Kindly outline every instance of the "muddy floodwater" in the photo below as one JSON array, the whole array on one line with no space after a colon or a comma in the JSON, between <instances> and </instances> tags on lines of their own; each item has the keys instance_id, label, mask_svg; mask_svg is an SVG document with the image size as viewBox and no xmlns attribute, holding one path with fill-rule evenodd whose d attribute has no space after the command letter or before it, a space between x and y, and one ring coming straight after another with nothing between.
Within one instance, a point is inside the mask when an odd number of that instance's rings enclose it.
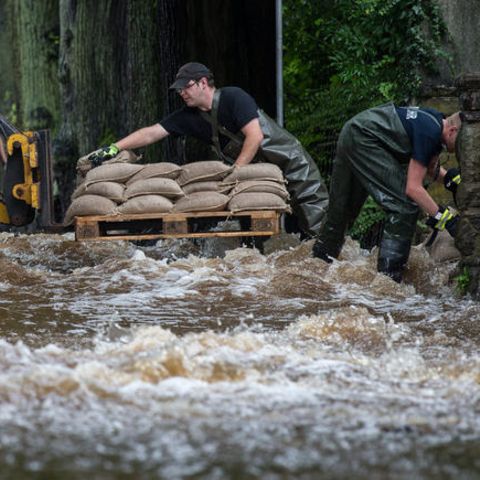
<instances>
[{"instance_id":1,"label":"muddy floodwater","mask_svg":"<svg viewBox=\"0 0 480 480\"><path fill-rule=\"evenodd\" d=\"M311 257L311 242L298 243L287 237L274 240L264 253L235 245L208 245L179 240L146 246L127 242L77 243L71 235L17 235L1 233L0 244L0 479L92 480L183 479L480 479L480 304L457 295L449 278L455 264L435 264L422 246L413 248L405 283L399 285L375 271L375 252L363 251L349 240L339 260L330 265Z\"/></svg>"}]
</instances>

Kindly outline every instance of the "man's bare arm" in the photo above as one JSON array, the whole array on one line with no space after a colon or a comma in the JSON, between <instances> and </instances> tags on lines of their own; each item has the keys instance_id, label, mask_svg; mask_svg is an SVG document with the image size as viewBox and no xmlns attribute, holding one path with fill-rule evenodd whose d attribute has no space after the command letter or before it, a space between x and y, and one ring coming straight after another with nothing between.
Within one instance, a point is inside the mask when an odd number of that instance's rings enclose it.
<instances>
[{"instance_id":1,"label":"man's bare arm","mask_svg":"<svg viewBox=\"0 0 480 480\"><path fill-rule=\"evenodd\" d=\"M119 141L115 142L115 144L120 150L133 149L149 145L156 142L161 140L170 134L158 123L147 127L145 127L133 132Z\"/></svg>"},{"instance_id":2,"label":"man's bare arm","mask_svg":"<svg viewBox=\"0 0 480 480\"><path fill-rule=\"evenodd\" d=\"M263 139L263 133L260 126L259 120L255 118L245 125L241 130L245 137L242 149L234 164L236 166L241 166L246 165L251 162L257 152L260 145Z\"/></svg>"},{"instance_id":3,"label":"man's bare arm","mask_svg":"<svg viewBox=\"0 0 480 480\"><path fill-rule=\"evenodd\" d=\"M407 174L406 195L420 207L423 211L432 216L436 214L438 210L438 205L432 198L424 187L423 182L427 172L427 168L417 161L411 158L408 168Z\"/></svg>"}]
</instances>

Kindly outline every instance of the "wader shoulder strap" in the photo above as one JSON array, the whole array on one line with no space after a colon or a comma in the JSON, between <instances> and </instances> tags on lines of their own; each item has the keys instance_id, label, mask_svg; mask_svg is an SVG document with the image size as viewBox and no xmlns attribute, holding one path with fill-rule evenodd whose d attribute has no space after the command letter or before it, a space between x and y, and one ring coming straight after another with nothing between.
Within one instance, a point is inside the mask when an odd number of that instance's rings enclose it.
<instances>
[{"instance_id":1,"label":"wader shoulder strap","mask_svg":"<svg viewBox=\"0 0 480 480\"><path fill-rule=\"evenodd\" d=\"M439 121L435 116L428 112L423 110L418 110L422 113L431 118L434 122L435 123L440 127L441 131L443 130L442 126Z\"/></svg>"},{"instance_id":2,"label":"wader shoulder strap","mask_svg":"<svg viewBox=\"0 0 480 480\"><path fill-rule=\"evenodd\" d=\"M219 132L223 135L227 137L238 144L243 144L243 139L239 136L234 134L224 127L218 124L218 108L221 95L221 89L216 89L214 93L211 114L204 111L200 111L201 116L207 121L211 124L212 130L212 142L216 152L220 159L225 159L221 149L219 139Z\"/></svg>"},{"instance_id":3,"label":"wader shoulder strap","mask_svg":"<svg viewBox=\"0 0 480 480\"><path fill-rule=\"evenodd\" d=\"M220 100L221 94L221 90L217 88L214 92L212 104L212 108L210 116L211 121L212 133L212 142L220 158L223 158L219 141L218 126L218 108Z\"/></svg>"}]
</instances>

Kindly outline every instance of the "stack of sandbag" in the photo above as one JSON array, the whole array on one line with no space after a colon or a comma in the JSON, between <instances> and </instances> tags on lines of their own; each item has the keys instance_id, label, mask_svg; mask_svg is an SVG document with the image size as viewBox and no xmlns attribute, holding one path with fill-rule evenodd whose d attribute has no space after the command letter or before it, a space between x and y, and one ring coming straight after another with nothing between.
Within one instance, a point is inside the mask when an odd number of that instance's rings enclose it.
<instances>
[{"instance_id":1,"label":"stack of sandbag","mask_svg":"<svg viewBox=\"0 0 480 480\"><path fill-rule=\"evenodd\" d=\"M167 213L172 211L173 201L185 195L175 180L182 171L181 167L169 162L145 165L140 165L118 162L104 164L87 172L84 180L77 188L72 195L72 202L65 215L64 224L71 224L75 216L122 214L131 213Z\"/></svg>"},{"instance_id":2,"label":"stack of sandbag","mask_svg":"<svg viewBox=\"0 0 480 480\"><path fill-rule=\"evenodd\" d=\"M220 182L234 169L220 161L210 160L190 163L183 165L181 174L176 180L183 190L185 196L177 200L173 207L174 212L218 211L222 211L226 209L230 197L226 194L230 188Z\"/></svg>"},{"instance_id":3,"label":"stack of sandbag","mask_svg":"<svg viewBox=\"0 0 480 480\"><path fill-rule=\"evenodd\" d=\"M71 224L75 216L182 212L225 211L238 212L250 210L265 210L290 211L288 204L289 197L281 170L276 165L265 163L258 163L236 168L215 160L189 163L181 167L169 162L141 165L124 162L106 162L100 166L87 171L83 181L72 194L72 202L65 216L65 225Z\"/></svg>"},{"instance_id":4,"label":"stack of sandbag","mask_svg":"<svg viewBox=\"0 0 480 480\"><path fill-rule=\"evenodd\" d=\"M229 195L230 199L226 209L234 213L238 212L252 210L274 210L284 212L291 212L290 208L288 204L289 197L282 171L278 166L268 163L255 163L236 168L225 178L224 178L220 188L226 188L230 187Z\"/></svg>"},{"instance_id":5,"label":"stack of sandbag","mask_svg":"<svg viewBox=\"0 0 480 480\"><path fill-rule=\"evenodd\" d=\"M116 213L117 204L123 202L123 195L125 188L125 182L142 169L142 166L128 163L115 163L93 168L87 172L84 180L72 194L72 201L65 215L64 224L71 224L75 216L98 215L107 215Z\"/></svg>"},{"instance_id":6,"label":"stack of sandbag","mask_svg":"<svg viewBox=\"0 0 480 480\"><path fill-rule=\"evenodd\" d=\"M174 202L185 196L184 192L175 180L182 173L182 168L175 164L167 162L163 162L143 166L144 167L126 182L126 188L123 197L124 203L118 206L118 213L123 214L150 213L168 213L172 211Z\"/></svg>"}]
</instances>

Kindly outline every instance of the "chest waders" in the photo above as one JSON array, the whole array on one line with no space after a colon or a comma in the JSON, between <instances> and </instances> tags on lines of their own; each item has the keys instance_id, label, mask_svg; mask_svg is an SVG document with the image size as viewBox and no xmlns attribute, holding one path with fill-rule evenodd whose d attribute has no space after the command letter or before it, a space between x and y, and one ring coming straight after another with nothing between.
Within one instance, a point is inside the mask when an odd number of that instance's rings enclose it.
<instances>
[{"instance_id":1,"label":"chest waders","mask_svg":"<svg viewBox=\"0 0 480 480\"><path fill-rule=\"evenodd\" d=\"M297 139L281 127L272 119L261 110L258 110L260 124L264 137L253 162L259 161L276 164L282 171L287 181L287 189L291 197L291 206L300 226L305 233L314 236L318 234L328 206L328 192L316 164ZM234 134L218 123L218 106L222 90L217 89L214 93L211 115L202 111L202 115L212 126L212 142L219 158L230 164L234 163L242 148L244 139L243 135L238 133ZM231 140L222 150L219 141L219 132Z\"/></svg>"},{"instance_id":2,"label":"chest waders","mask_svg":"<svg viewBox=\"0 0 480 480\"><path fill-rule=\"evenodd\" d=\"M382 207L386 215L377 264L378 271L388 275L397 281L401 281L404 268L407 262L418 215L418 206L408 198L405 192L406 184L406 173L411 156L411 143L392 103L364 111L351 119L342 129L338 142L331 183L331 199L326 222L314 247L314 255L325 259L329 256L336 258L340 253L347 228L351 227L361 208L368 194Z\"/></svg>"}]
</instances>

